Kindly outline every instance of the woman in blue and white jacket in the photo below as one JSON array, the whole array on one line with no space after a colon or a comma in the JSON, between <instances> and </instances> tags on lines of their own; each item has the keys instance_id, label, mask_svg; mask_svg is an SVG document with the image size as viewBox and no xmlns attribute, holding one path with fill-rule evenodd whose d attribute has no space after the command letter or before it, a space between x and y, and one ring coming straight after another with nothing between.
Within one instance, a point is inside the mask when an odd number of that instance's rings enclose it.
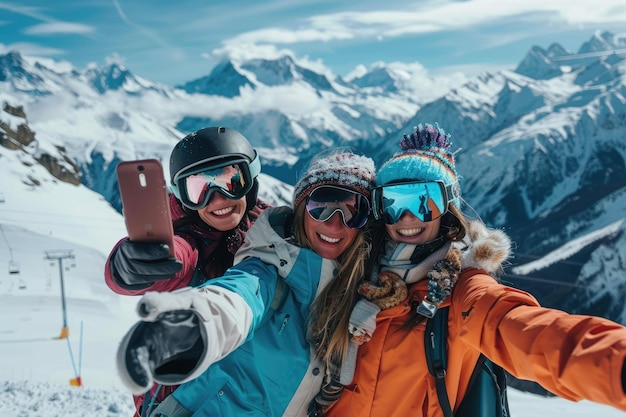
<instances>
[{"instance_id":1,"label":"woman in blue and white jacket","mask_svg":"<svg viewBox=\"0 0 626 417\"><path fill-rule=\"evenodd\" d=\"M356 288L364 274L364 263L369 246L363 228L370 214L370 193L375 171L372 159L344 150L336 150L314 159L294 189L293 208L281 207L266 210L248 232L244 244L237 253L234 265L220 278L216 278L199 288L190 288L168 293L150 292L142 297L137 309L141 319L125 336L118 351L118 368L123 381L135 393L145 392L154 381L166 385L186 382L147 416L306 416L309 405L335 367L329 365L344 357L348 346L347 328Z\"/></svg>"}]
</instances>

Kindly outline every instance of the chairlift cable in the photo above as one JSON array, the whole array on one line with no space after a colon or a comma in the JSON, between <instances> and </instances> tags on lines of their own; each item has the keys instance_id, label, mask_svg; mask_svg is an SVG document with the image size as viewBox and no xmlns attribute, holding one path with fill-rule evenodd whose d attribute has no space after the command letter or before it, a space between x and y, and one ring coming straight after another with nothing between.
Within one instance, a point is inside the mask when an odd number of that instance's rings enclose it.
<instances>
[{"instance_id":1,"label":"chairlift cable","mask_svg":"<svg viewBox=\"0 0 626 417\"><path fill-rule=\"evenodd\" d=\"M1 223L0 224L0 232L2 232L2 235L6 243L10 253L10 263L12 263L14 262L12 249L7 238Z\"/></svg>"},{"instance_id":2,"label":"chairlift cable","mask_svg":"<svg viewBox=\"0 0 626 417\"><path fill-rule=\"evenodd\" d=\"M529 281L539 282L554 285L567 286L575 288L585 288L586 286L574 283L570 283L566 282L549 279L532 276L505 273L502 278L509 278L522 280Z\"/></svg>"},{"instance_id":3,"label":"chairlift cable","mask_svg":"<svg viewBox=\"0 0 626 417\"><path fill-rule=\"evenodd\" d=\"M581 59L593 57L608 56L614 54L619 54L626 53L626 48L616 49L579 54L573 54L550 58L554 61L567 60L574 59Z\"/></svg>"}]
</instances>

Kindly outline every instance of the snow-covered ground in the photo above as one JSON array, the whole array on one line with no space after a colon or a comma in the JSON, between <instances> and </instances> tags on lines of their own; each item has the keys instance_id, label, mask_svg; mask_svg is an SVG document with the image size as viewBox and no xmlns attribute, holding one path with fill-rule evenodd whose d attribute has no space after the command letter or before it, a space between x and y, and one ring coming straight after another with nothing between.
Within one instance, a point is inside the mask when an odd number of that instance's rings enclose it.
<instances>
[{"instance_id":1,"label":"snow-covered ground","mask_svg":"<svg viewBox=\"0 0 626 417\"><path fill-rule=\"evenodd\" d=\"M129 395L117 389L107 389L93 388L86 385L81 388L45 382L37 382L29 380L0 381L0 394L2 398L0 405L0 412L3 417L85 417L95 415L106 417L126 416L131 417L134 411ZM511 417L622 417L626 414L616 409L585 401L578 403L574 403L555 397L548 398L509 389L509 397Z\"/></svg>"},{"instance_id":2,"label":"snow-covered ground","mask_svg":"<svg viewBox=\"0 0 626 417\"><path fill-rule=\"evenodd\" d=\"M1 226L0 239L0 365L0 415L8 417L86 416L93 415L132 417L133 411L131 397L117 376L114 359L117 346L122 336L135 320L134 309L135 298L114 295L104 283L103 272L105 255L92 248L72 244L6 224ZM62 260L66 315L63 314L59 261L47 259L64 253L46 251L59 249L73 253L74 259L66 258ZM12 266L20 271L16 274L9 274L10 257L6 245L8 241L13 254ZM81 377L82 387L70 386L70 380ZM69 330L69 338L60 338L65 324Z\"/></svg>"}]
</instances>

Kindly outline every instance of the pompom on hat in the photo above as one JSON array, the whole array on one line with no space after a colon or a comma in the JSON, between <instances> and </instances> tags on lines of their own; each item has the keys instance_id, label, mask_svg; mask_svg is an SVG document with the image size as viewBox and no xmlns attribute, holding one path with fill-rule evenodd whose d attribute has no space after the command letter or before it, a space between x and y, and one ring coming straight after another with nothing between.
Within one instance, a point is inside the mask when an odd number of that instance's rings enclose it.
<instances>
[{"instance_id":1,"label":"pompom on hat","mask_svg":"<svg viewBox=\"0 0 626 417\"><path fill-rule=\"evenodd\" d=\"M294 187L293 202L293 208L297 207L316 187L323 185L332 185L350 189L363 194L370 200L371 192L375 178L375 165L373 160L369 157L358 155L346 148L338 148L316 155L311 161L308 168Z\"/></svg>"},{"instance_id":2,"label":"pompom on hat","mask_svg":"<svg viewBox=\"0 0 626 417\"><path fill-rule=\"evenodd\" d=\"M376 185L380 186L403 181L442 181L447 187L459 182L455 164L454 154L450 151L451 143L450 139L451 135L435 124L418 124L411 135L404 134L403 138L400 144L402 151L395 154L380 167L376 179ZM458 207L460 203L458 196L451 201Z\"/></svg>"}]
</instances>

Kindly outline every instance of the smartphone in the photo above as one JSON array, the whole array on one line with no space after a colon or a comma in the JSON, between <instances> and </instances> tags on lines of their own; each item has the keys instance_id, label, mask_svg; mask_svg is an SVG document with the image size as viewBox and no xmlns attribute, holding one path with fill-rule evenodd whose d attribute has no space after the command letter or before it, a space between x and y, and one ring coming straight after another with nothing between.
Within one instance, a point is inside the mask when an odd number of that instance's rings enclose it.
<instances>
[{"instance_id":1,"label":"smartphone","mask_svg":"<svg viewBox=\"0 0 626 417\"><path fill-rule=\"evenodd\" d=\"M170 249L170 256L174 257L173 228L169 204L169 199L166 182L160 161L156 159L121 161L116 169L120 194L122 202L124 219L130 240L140 242L156 242L167 243Z\"/></svg>"}]
</instances>

